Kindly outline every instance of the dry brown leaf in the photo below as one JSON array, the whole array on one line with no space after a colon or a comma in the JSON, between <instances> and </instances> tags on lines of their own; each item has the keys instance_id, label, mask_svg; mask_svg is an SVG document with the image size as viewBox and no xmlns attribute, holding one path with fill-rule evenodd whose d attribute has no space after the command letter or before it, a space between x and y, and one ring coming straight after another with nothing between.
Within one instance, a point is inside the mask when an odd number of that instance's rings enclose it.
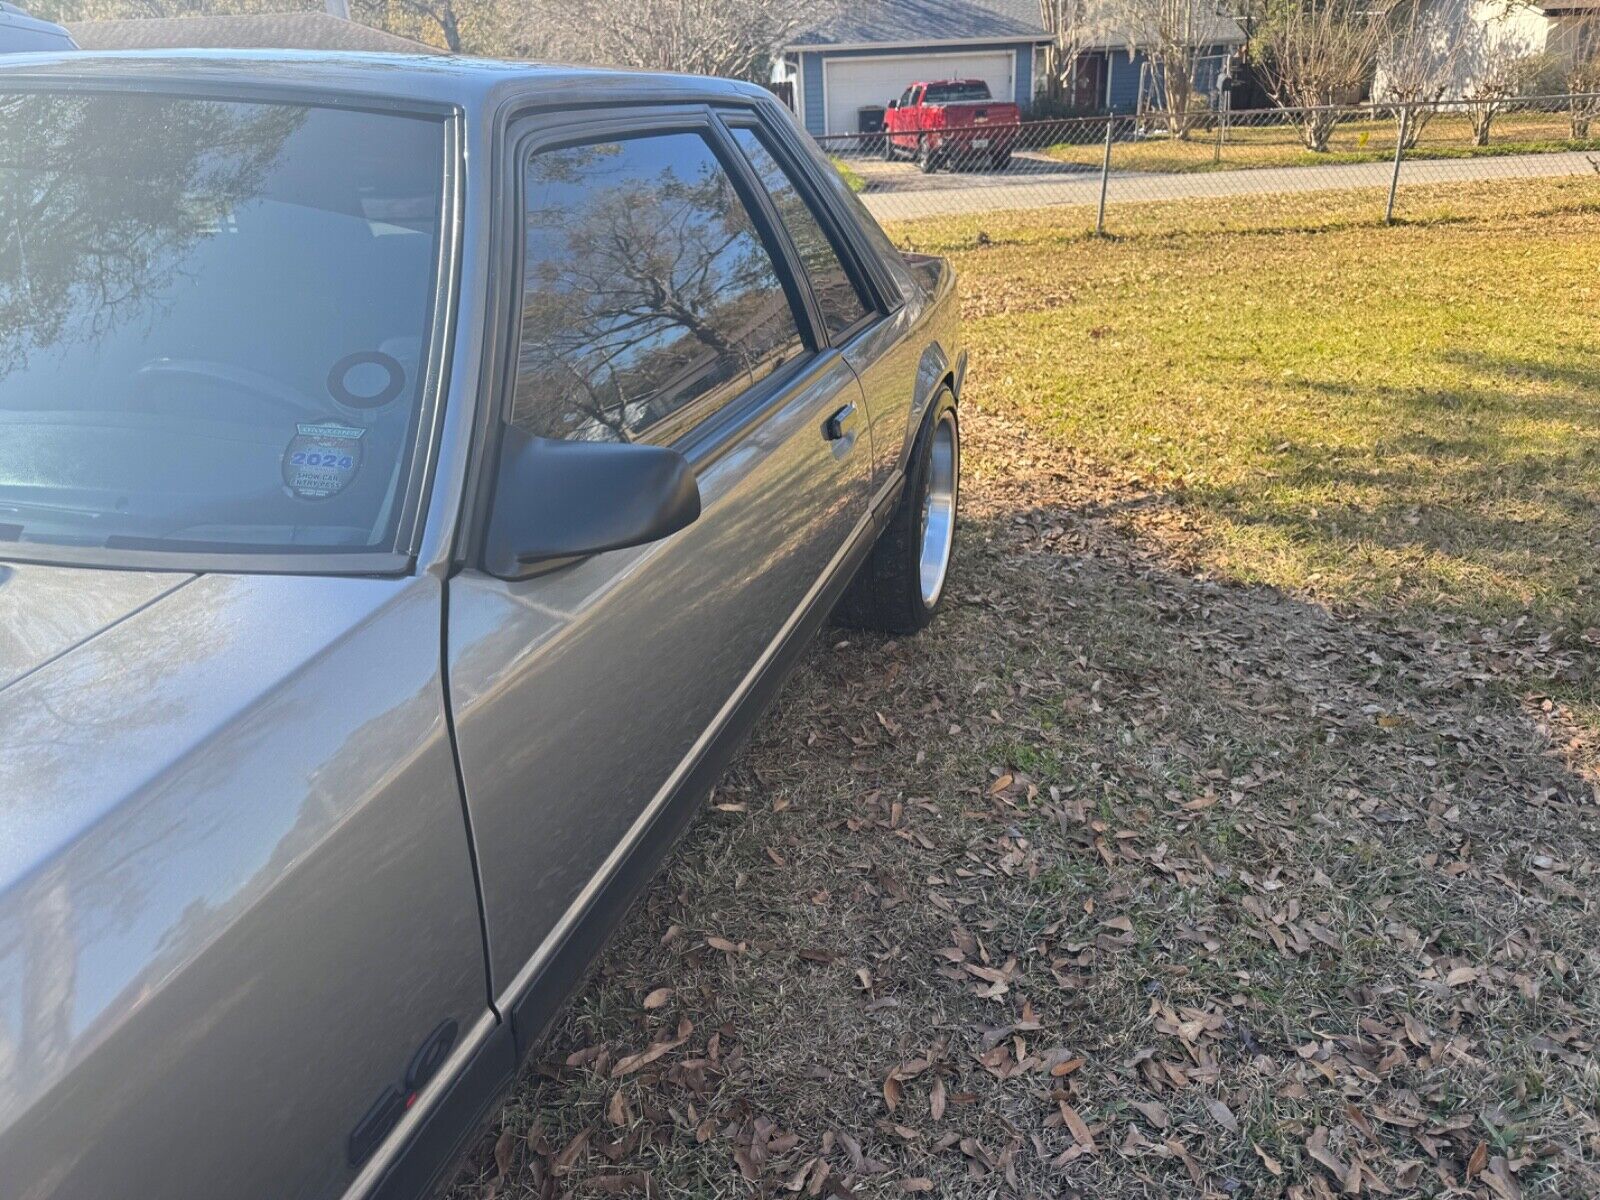
<instances>
[{"instance_id":1,"label":"dry brown leaf","mask_svg":"<svg viewBox=\"0 0 1600 1200\"><path fill-rule=\"evenodd\" d=\"M591 1137L591 1130L585 1129L576 1135L550 1163L551 1175L560 1176L569 1173L583 1154Z\"/></svg>"},{"instance_id":2,"label":"dry brown leaf","mask_svg":"<svg viewBox=\"0 0 1600 1200\"><path fill-rule=\"evenodd\" d=\"M653 1044L637 1054L627 1056L617 1061L610 1073L611 1079L619 1078L654 1062L663 1056L686 1042L693 1028L692 1024L686 1018L680 1022L677 1034L673 1037Z\"/></svg>"},{"instance_id":3,"label":"dry brown leaf","mask_svg":"<svg viewBox=\"0 0 1600 1200\"><path fill-rule=\"evenodd\" d=\"M885 1079L882 1089L882 1093L886 1106L891 1113L895 1112L903 1097L903 1086L893 1072Z\"/></svg>"},{"instance_id":4,"label":"dry brown leaf","mask_svg":"<svg viewBox=\"0 0 1600 1200\"><path fill-rule=\"evenodd\" d=\"M1064 1100L1058 1100L1059 1110L1064 1124L1076 1142L1090 1148L1095 1146L1089 1127L1076 1110Z\"/></svg>"},{"instance_id":5,"label":"dry brown leaf","mask_svg":"<svg viewBox=\"0 0 1600 1200\"><path fill-rule=\"evenodd\" d=\"M1228 1105L1219 1099L1207 1096L1203 1101L1204 1107L1216 1123L1230 1133L1237 1133L1239 1129L1239 1123Z\"/></svg>"},{"instance_id":6,"label":"dry brown leaf","mask_svg":"<svg viewBox=\"0 0 1600 1200\"><path fill-rule=\"evenodd\" d=\"M713 935L707 938L707 945L713 949L729 954L736 954L741 953L747 948L744 942L736 943L725 938Z\"/></svg>"},{"instance_id":7,"label":"dry brown leaf","mask_svg":"<svg viewBox=\"0 0 1600 1200\"><path fill-rule=\"evenodd\" d=\"M1512 1173L1507 1159L1500 1154L1491 1158L1482 1177L1501 1200L1521 1200L1520 1186Z\"/></svg>"},{"instance_id":8,"label":"dry brown leaf","mask_svg":"<svg viewBox=\"0 0 1600 1200\"><path fill-rule=\"evenodd\" d=\"M664 1006L673 994L673 989L669 987L659 987L650 992L645 998L642 1005L645 1010L653 1010Z\"/></svg>"},{"instance_id":9,"label":"dry brown leaf","mask_svg":"<svg viewBox=\"0 0 1600 1200\"><path fill-rule=\"evenodd\" d=\"M935 1186L934 1181L926 1177L915 1177L900 1181L900 1186L902 1191L909 1193L920 1193L933 1191Z\"/></svg>"},{"instance_id":10,"label":"dry brown leaf","mask_svg":"<svg viewBox=\"0 0 1600 1200\"><path fill-rule=\"evenodd\" d=\"M629 1122L629 1111L624 1092L619 1088L613 1095L607 1107L607 1120L614 1126L626 1126Z\"/></svg>"},{"instance_id":11,"label":"dry brown leaf","mask_svg":"<svg viewBox=\"0 0 1600 1200\"><path fill-rule=\"evenodd\" d=\"M1468 1180L1483 1172L1488 1162L1488 1146L1486 1141L1480 1140L1477 1144L1469 1158L1466 1169L1466 1176Z\"/></svg>"},{"instance_id":12,"label":"dry brown leaf","mask_svg":"<svg viewBox=\"0 0 1600 1200\"><path fill-rule=\"evenodd\" d=\"M1269 1173L1275 1177L1281 1177L1283 1173L1282 1165L1258 1144L1252 1143L1251 1147Z\"/></svg>"},{"instance_id":13,"label":"dry brown leaf","mask_svg":"<svg viewBox=\"0 0 1600 1200\"><path fill-rule=\"evenodd\" d=\"M1310 1157L1327 1169L1343 1187L1349 1179L1349 1168L1327 1148L1328 1129L1318 1125L1305 1143L1305 1148Z\"/></svg>"},{"instance_id":14,"label":"dry brown leaf","mask_svg":"<svg viewBox=\"0 0 1600 1200\"><path fill-rule=\"evenodd\" d=\"M494 1148L494 1159L497 1171L496 1182L502 1181L506 1176L510 1167L517 1139L516 1135L510 1129L506 1129L497 1138Z\"/></svg>"},{"instance_id":15,"label":"dry brown leaf","mask_svg":"<svg viewBox=\"0 0 1600 1200\"><path fill-rule=\"evenodd\" d=\"M942 1077L936 1076L933 1082L930 1092L930 1114L932 1120L937 1121L942 1120L946 1106L946 1090Z\"/></svg>"},{"instance_id":16,"label":"dry brown leaf","mask_svg":"<svg viewBox=\"0 0 1600 1200\"><path fill-rule=\"evenodd\" d=\"M1163 1143L1168 1152L1179 1158L1184 1165L1196 1187L1204 1189L1204 1172L1181 1140L1174 1138L1168 1138Z\"/></svg>"},{"instance_id":17,"label":"dry brown leaf","mask_svg":"<svg viewBox=\"0 0 1600 1200\"><path fill-rule=\"evenodd\" d=\"M805 1162L800 1168L784 1185L785 1190L797 1193L805 1189L810 1174L822 1160L816 1156Z\"/></svg>"},{"instance_id":18,"label":"dry brown leaf","mask_svg":"<svg viewBox=\"0 0 1600 1200\"><path fill-rule=\"evenodd\" d=\"M1162 1103L1153 1101L1148 1102L1130 1101L1130 1106L1140 1113L1157 1130L1164 1130L1169 1127L1170 1119L1166 1108Z\"/></svg>"}]
</instances>

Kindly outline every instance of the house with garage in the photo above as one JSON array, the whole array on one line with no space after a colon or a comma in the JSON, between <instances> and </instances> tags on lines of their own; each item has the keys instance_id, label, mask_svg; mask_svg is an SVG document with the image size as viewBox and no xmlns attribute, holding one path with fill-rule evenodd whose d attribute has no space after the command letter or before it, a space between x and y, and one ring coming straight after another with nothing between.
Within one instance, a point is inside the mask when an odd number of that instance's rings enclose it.
<instances>
[{"instance_id":1,"label":"house with garage","mask_svg":"<svg viewBox=\"0 0 1600 1200\"><path fill-rule=\"evenodd\" d=\"M995 99L1015 102L1027 113L1035 93L1036 65L1053 38L1044 28L1038 0L861 0L842 6L832 18L793 37L775 63L774 82L782 84L806 129L816 137L861 132L862 110L881 109L913 82L953 79L983 79Z\"/></svg>"},{"instance_id":2,"label":"house with garage","mask_svg":"<svg viewBox=\"0 0 1600 1200\"><path fill-rule=\"evenodd\" d=\"M819 137L864 132L874 113L912 82L952 79L982 79L995 99L1015 101L1027 116L1045 89L1052 35L1045 27L1040 0L855 0L827 20L793 37L775 63L773 79L812 135ZM1079 54L1064 107L1079 111L1131 112L1157 101L1162 81L1140 30L1161 18L1161 0L1101 0L1079 8L1084 25L1076 42ZM1201 94L1213 95L1219 78L1247 41L1240 24L1203 0L1193 0L1190 17L1195 47L1195 86Z\"/></svg>"}]
</instances>

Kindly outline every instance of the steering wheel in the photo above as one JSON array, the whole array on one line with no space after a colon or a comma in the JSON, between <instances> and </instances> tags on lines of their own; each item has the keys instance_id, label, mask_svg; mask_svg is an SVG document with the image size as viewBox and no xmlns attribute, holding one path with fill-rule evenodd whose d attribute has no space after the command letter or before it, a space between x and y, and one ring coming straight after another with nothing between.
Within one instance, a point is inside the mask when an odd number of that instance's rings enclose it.
<instances>
[{"instance_id":1,"label":"steering wheel","mask_svg":"<svg viewBox=\"0 0 1600 1200\"><path fill-rule=\"evenodd\" d=\"M134 373L134 383L139 386L165 382L199 381L244 391L275 406L302 417L323 417L327 415L328 405L311 398L265 374L245 367L202 359L181 359L162 356L145 361Z\"/></svg>"}]
</instances>

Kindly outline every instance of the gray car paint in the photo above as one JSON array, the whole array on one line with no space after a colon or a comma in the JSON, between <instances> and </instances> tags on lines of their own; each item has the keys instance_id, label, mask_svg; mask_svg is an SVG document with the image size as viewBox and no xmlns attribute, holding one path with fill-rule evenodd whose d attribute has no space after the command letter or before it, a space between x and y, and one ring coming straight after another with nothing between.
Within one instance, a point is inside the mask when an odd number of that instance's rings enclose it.
<instances>
[{"instance_id":1,"label":"gray car paint","mask_svg":"<svg viewBox=\"0 0 1600 1200\"><path fill-rule=\"evenodd\" d=\"M34 52L56 52L78 49L68 30L60 25L34 17L13 5L0 3L0 54Z\"/></svg>"},{"instance_id":2,"label":"gray car paint","mask_svg":"<svg viewBox=\"0 0 1600 1200\"><path fill-rule=\"evenodd\" d=\"M0 951L0 1196L30 1200L103 1196L366 1197L440 1104L450 1078L502 1025L490 994L467 826L451 761L439 651L446 576L458 568L483 421L475 401L499 349L488 318L495 281L492 170L508 118L530 103L555 106L697 100L777 107L753 85L448 59L262 52L43 55L0 65L0 85L199 86L224 95L335 95L360 104L448 103L460 109L466 169L443 409L413 575L396 579L230 576L11 566L13 615L28 622L5 646L0 705ZM623 849L578 828L597 814L626 840L662 796L599 773L605 760L644 781L679 776L725 720L773 643L847 560L829 548L868 535L863 502L871 435L841 459L800 427L856 386L834 355L815 381L772 409L774 423L700 457L702 488L726 518L704 524L704 565L661 546L603 556L532 581L537 600L465 571L450 584L451 661L461 665L459 702L510 740L475 740L473 774L495 779L506 827L515 836L553 815L602 874L536 891L533 912L505 911L490 936L499 953L494 992L510 998ZM357 1172L342 1156L347 1132L442 1016L461 1022L459 1046L377 1154ZM690 657L733 683L698 735L651 727L671 689L644 674L651 654L667 655L672 680L692 679ZM878 265L906 301L882 348L951 334L948 300L922 291L895 256ZM909 444L910 430L877 415L914 410L919 382L900 372L862 398L891 443ZM571 664L600 652L599 630L633 639L645 660L604 659L598 688ZM558 768L553 787L498 762L515 753ZM802 477L814 463L843 488L837 495ZM583 753L569 773L552 723ZM739 597L779 605L780 614L748 617ZM875 350L856 348L852 365L871 380ZM704 642L671 641L681 621L693 621ZM756 651L742 671L729 641ZM790 499L762 506L764 483ZM628 759L641 746L655 757L637 768ZM607 731L586 734L586 712ZM625 708L591 705L602 694Z\"/></svg>"},{"instance_id":3,"label":"gray car paint","mask_svg":"<svg viewBox=\"0 0 1600 1200\"><path fill-rule=\"evenodd\" d=\"M702 515L691 527L661 543L602 555L534 579L508 583L469 569L450 581L448 672L464 779L481 872L494 992L510 1003L654 802L695 753L793 613L867 514L869 451L864 445L839 458L821 430L830 413L861 398L854 375L836 353L775 400L769 412L699 469Z\"/></svg>"},{"instance_id":4,"label":"gray car paint","mask_svg":"<svg viewBox=\"0 0 1600 1200\"><path fill-rule=\"evenodd\" d=\"M0 1194L10 1198L200 1195L281 1197L338 1195L355 1174L343 1155L346 1133L442 1016L470 1025L486 1008L477 906L446 730L438 656L440 590L437 580L204 576L177 587L0 692L0 798Z\"/></svg>"}]
</instances>

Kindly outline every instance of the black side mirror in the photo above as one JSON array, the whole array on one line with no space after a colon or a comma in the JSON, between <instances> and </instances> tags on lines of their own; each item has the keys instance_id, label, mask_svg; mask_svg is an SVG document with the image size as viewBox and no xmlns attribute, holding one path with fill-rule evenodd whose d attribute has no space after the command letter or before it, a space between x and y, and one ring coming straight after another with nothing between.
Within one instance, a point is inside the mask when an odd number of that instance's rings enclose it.
<instances>
[{"instance_id":1,"label":"black side mirror","mask_svg":"<svg viewBox=\"0 0 1600 1200\"><path fill-rule=\"evenodd\" d=\"M484 570L500 578L519 578L534 564L649 543L684 528L698 518L701 508L697 479L682 454L667 447L633 443L572 441L533 437L507 427L502 442L499 467L484 551Z\"/></svg>"},{"instance_id":2,"label":"black side mirror","mask_svg":"<svg viewBox=\"0 0 1600 1200\"><path fill-rule=\"evenodd\" d=\"M898 108L898 99L889 99L887 106L888 109L894 109Z\"/></svg>"}]
</instances>

